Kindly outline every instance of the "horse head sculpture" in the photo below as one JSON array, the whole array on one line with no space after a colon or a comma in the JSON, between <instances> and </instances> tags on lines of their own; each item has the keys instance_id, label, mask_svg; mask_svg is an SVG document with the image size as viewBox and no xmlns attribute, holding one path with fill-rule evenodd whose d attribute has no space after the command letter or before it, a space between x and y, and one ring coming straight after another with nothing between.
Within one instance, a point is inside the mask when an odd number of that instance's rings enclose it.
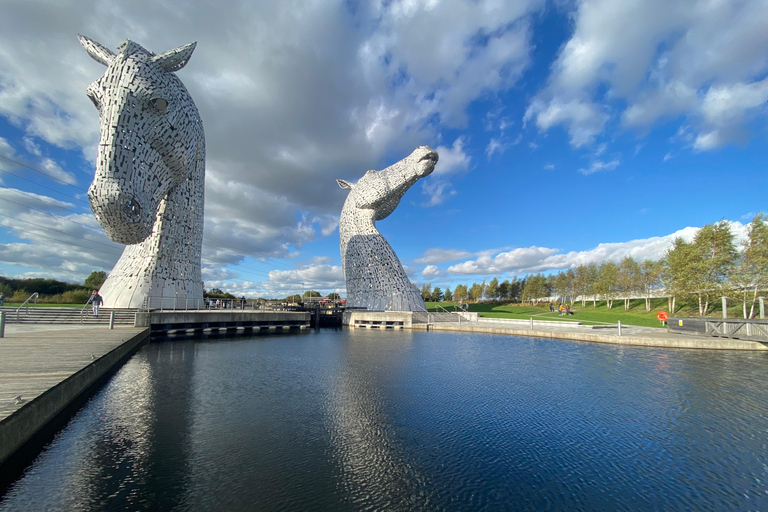
<instances>
[{"instance_id":1,"label":"horse head sculpture","mask_svg":"<svg viewBox=\"0 0 768 512\"><path fill-rule=\"evenodd\" d=\"M202 123L196 107L185 87L174 73L186 65L195 47L195 42L156 56L129 39L119 46L117 54L87 37L79 36L81 44L92 58L108 68L103 76L88 87L87 94L100 113L100 141L95 176L88 192L91 209L109 237L128 246L102 289L106 305L136 307L141 297L152 295L181 298L203 297L200 277L200 255L202 238L205 143ZM138 263L141 258L148 264L142 268Z\"/></svg>"},{"instance_id":2,"label":"horse head sculpture","mask_svg":"<svg viewBox=\"0 0 768 512\"><path fill-rule=\"evenodd\" d=\"M394 211L409 188L421 178L431 174L438 160L438 153L426 146L421 146L406 158L381 171L369 171L355 184L342 180L336 180L340 187L350 191L343 207L339 223L341 256L347 289L347 306L364 307L370 310L401 311L424 310L424 303L419 292L410 282L399 260L389 244L375 227L375 222L386 218Z\"/></svg>"}]
</instances>

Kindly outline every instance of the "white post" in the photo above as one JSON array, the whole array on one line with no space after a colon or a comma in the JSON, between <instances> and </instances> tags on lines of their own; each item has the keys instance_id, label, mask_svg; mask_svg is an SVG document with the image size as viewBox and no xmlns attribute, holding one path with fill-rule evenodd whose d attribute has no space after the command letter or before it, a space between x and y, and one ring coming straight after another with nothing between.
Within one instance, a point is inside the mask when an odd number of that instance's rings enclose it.
<instances>
[{"instance_id":1,"label":"white post","mask_svg":"<svg viewBox=\"0 0 768 512\"><path fill-rule=\"evenodd\" d=\"M761 296L759 298L760 318L763 319L765 318L765 309L764 298L765 297Z\"/></svg>"},{"instance_id":2,"label":"white post","mask_svg":"<svg viewBox=\"0 0 768 512\"><path fill-rule=\"evenodd\" d=\"M114 329L115 312L111 310L110 314L109 329Z\"/></svg>"},{"instance_id":3,"label":"white post","mask_svg":"<svg viewBox=\"0 0 768 512\"><path fill-rule=\"evenodd\" d=\"M622 334L622 330L621 321L618 321L618 335L621 336Z\"/></svg>"},{"instance_id":4,"label":"white post","mask_svg":"<svg viewBox=\"0 0 768 512\"><path fill-rule=\"evenodd\" d=\"M721 298L722 302L722 318L726 319L727 317L728 319L727 312L727 297L724 296Z\"/></svg>"},{"instance_id":5,"label":"white post","mask_svg":"<svg viewBox=\"0 0 768 512\"><path fill-rule=\"evenodd\" d=\"M530 329L533 330L533 319L531 316L530 321Z\"/></svg>"}]
</instances>

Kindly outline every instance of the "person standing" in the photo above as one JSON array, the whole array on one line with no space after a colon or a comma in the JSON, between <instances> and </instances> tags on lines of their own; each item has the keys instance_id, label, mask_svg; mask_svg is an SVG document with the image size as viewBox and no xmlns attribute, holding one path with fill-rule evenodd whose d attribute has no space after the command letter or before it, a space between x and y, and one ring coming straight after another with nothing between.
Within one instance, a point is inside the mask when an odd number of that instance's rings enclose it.
<instances>
[{"instance_id":1,"label":"person standing","mask_svg":"<svg viewBox=\"0 0 768 512\"><path fill-rule=\"evenodd\" d=\"M94 290L91 297L90 296L89 301L92 304L93 316L98 319L99 306L103 303L103 298L99 295L97 290Z\"/></svg>"}]
</instances>

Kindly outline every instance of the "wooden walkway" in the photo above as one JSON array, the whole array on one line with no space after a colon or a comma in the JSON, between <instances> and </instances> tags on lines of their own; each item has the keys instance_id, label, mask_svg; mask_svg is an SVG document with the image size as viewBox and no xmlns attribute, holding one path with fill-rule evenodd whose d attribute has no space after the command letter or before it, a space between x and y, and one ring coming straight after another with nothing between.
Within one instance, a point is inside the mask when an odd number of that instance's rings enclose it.
<instances>
[{"instance_id":1,"label":"wooden walkway","mask_svg":"<svg viewBox=\"0 0 768 512\"><path fill-rule=\"evenodd\" d=\"M5 435L12 430L14 435L31 436L36 430L32 424L25 421L23 428L19 426L19 418L34 415L35 422L44 425L47 421L43 417L55 416L64 407L100 377L109 371L128 353L149 337L148 328L120 327L111 330L102 326L87 327L71 325L6 325L5 337L0 339L0 441L11 442ZM7 446L1 446L0 463L5 458Z\"/></svg>"}]
</instances>

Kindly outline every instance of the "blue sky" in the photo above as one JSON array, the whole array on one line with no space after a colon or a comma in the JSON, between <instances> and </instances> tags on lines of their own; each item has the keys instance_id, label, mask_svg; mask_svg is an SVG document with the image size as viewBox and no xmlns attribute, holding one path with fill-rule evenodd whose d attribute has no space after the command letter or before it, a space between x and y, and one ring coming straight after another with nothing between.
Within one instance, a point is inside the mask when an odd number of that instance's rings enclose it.
<instances>
[{"instance_id":1,"label":"blue sky","mask_svg":"<svg viewBox=\"0 0 768 512\"><path fill-rule=\"evenodd\" d=\"M94 174L99 116L84 91L105 70L79 47L79 32L114 50L126 38L158 53L195 41L199 43L188 65L178 73L201 111L207 139L206 204L203 267L204 285L251 296L281 297L307 289L344 292L337 224L345 195L334 179L358 180L368 169L383 169L426 143L441 154L436 171L413 186L393 215L377 224L416 283L451 287L497 277L505 279L623 257L659 259L676 235L691 238L702 225L726 219L738 238L755 213L766 210L768 112L768 6L764 1L565 1L417 0L352 2L348 1L172 2L88 0L39 3L0 0L0 275L42 277L81 282L93 270L111 270L123 247L107 239L91 214L85 193Z\"/></svg>"}]
</instances>

